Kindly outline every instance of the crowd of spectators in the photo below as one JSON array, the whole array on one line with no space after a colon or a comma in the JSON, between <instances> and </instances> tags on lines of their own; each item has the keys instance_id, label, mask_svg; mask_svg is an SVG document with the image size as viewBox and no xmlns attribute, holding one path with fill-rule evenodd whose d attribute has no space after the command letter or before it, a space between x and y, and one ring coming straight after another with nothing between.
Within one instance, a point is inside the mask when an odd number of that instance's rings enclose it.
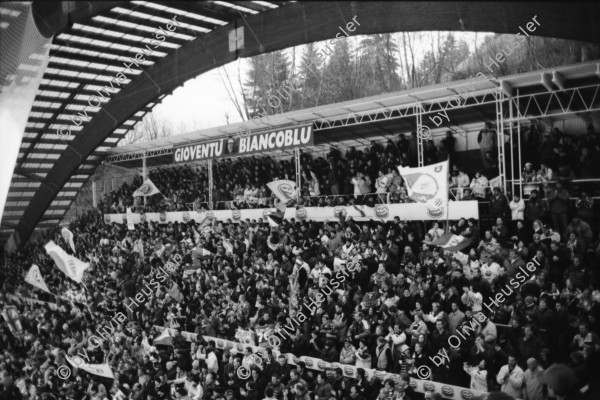
<instances>
[{"instance_id":1,"label":"crowd of spectators","mask_svg":"<svg viewBox=\"0 0 600 400\"><path fill-rule=\"evenodd\" d=\"M305 152L301 154L302 186L299 191L300 202L307 206L329 206L354 204L398 203L409 202L405 184L398 172L397 165L417 167L417 138L415 131L410 135L400 135L397 143L390 138L385 146L373 140L370 146L362 150L350 146L344 155L333 146L325 157L318 157ZM265 184L277 179L296 180L293 158L279 160L265 156L215 160L214 172L213 203L215 209L236 208L249 208L273 206L274 197ZM147 203L144 207L142 197L132 198L132 193L143 183L139 177L131 184L126 184L106 196L106 212L124 212L128 206L147 211L175 211L208 208L208 180L206 167L176 166L150 170L149 177L162 193L147 198ZM443 161L453 154L456 140L450 131L437 147L429 139L424 154L426 164Z\"/></svg>"},{"instance_id":2,"label":"crowd of spectators","mask_svg":"<svg viewBox=\"0 0 600 400\"><path fill-rule=\"evenodd\" d=\"M49 232L29 242L20 252L6 256L0 274L2 284L0 306L16 305L23 335L15 335L2 319L0 367L3 388L0 399L36 399L103 400L121 390L127 399L317 399L422 399L408 384L422 365L431 368L433 380L484 391L500 390L516 399L543 400L547 396L598 399L600 340L600 294L598 290L600 247L598 236L583 219L569 217L563 230L562 217L546 216L529 203L523 208L518 199L508 218L506 209L499 213L494 225L480 231L478 221L461 219L450 223L449 230L466 238L468 246L457 252L425 244L443 235L445 225L435 222L423 230L421 221L408 223L397 217L386 223L375 221L360 223L342 218L333 222L285 221L277 228L262 221L216 222L208 231L194 222L160 224L147 221L130 232L124 224L105 224L101 213L91 210L69 226L75 236L76 256L92 264L84 277L85 288L65 278L45 252L43 245L51 239L72 253L58 231ZM238 328L263 333L256 338L273 357L266 331L280 332L294 321L301 322L287 340L281 340L278 351L360 366L358 379L343 378L341 369L318 374L301 364L294 368L286 356L274 357L258 366L250 358L251 348L242 353L223 351L201 338L191 343L181 338L181 330L235 341ZM105 379L74 368L72 376L64 381L56 376L56 369L76 354L86 354L86 363L109 363L117 379ZM31 265L36 263L53 294L76 293L85 296L85 304L64 301L33 288L22 280ZM486 306L500 290L504 293L521 268L534 256L540 266L518 289L511 291L492 313ZM143 345L159 335L154 324L176 329L172 346L158 344L153 351ZM182 256L181 266L170 271L165 281L155 290L148 284L175 254ZM401 374L401 384L365 377L365 367ZM150 291L144 303L132 307L129 299L146 288ZM35 297L58 305L58 310L18 300ZM102 327L107 335L100 346L87 340ZM235 372L241 364L251 368L251 377L242 380ZM464 337L455 349L447 339L460 331ZM121 311L127 319L114 327L114 316ZM348 279L332 281L346 270ZM464 324L475 328L474 332L464 331ZM309 318L300 321L300 310ZM434 355L443 363L431 362Z\"/></svg>"},{"instance_id":3,"label":"crowd of spectators","mask_svg":"<svg viewBox=\"0 0 600 400\"><path fill-rule=\"evenodd\" d=\"M385 145L373 141L361 151L351 146L343 153L333 146L325 157L301 152L302 186L298 191L299 203L308 206L331 206L361 204L372 206L379 203L410 203L405 182L398 172L398 165L417 167L417 136L415 132L408 135L400 135L397 142L390 138ZM521 134L524 168L519 177L515 177L517 188L521 185L526 200L534 189L548 203L551 199L546 199L547 186L559 181L569 181L575 178L581 179L598 178L600 169L600 137L590 125L587 134L576 136L565 135L557 128L543 134L535 121ZM218 160L214 162L213 209L273 207L276 200L265 184L277 179L296 180L293 159L276 159L266 156ZM208 177L206 167L188 166L163 167L149 171L149 176L162 193L147 198L145 207L142 197L132 198L132 194L143 182L138 178L106 196L106 212L124 212L129 205L138 211L178 211L211 208L208 203ZM481 151L481 168L472 163L459 166L456 162L455 139L451 130L436 145L432 139L424 140L424 162L427 165L449 159L451 163L450 198L454 200L476 200L487 202L493 197L493 188L499 186L498 178L497 132L489 121L477 136ZM595 184L588 184L579 189L583 196L598 192ZM513 153L519 154L516 146Z\"/></svg>"},{"instance_id":4,"label":"crowd of spectators","mask_svg":"<svg viewBox=\"0 0 600 400\"><path fill-rule=\"evenodd\" d=\"M15 334L3 318L0 324L0 399L104 400L122 391L127 399L348 399L422 399L408 384L420 366L430 366L435 381L486 391L499 390L516 398L539 400L557 397L598 399L600 308L599 275L600 245L590 186L573 202L572 189L562 180L589 176L598 170L599 141L592 127L585 136L573 139L556 131L542 136L534 123L523 139L528 161L521 176L526 199L504 193L492 184L496 166L492 124L488 124L479 138L484 169L468 172L453 161L449 178L453 199L486 199L493 222L480 227L478 221L460 219L446 227L436 222L423 229L423 222L357 222L343 219L328 223L285 221L276 229L261 221L217 222L207 231L194 222L161 224L145 222L129 232L125 225L107 225L99 211L89 211L69 226L75 235L76 257L92 264L80 286L58 271L42 246L52 240L73 253L58 231L39 234L15 254L5 256L0 271L0 306L16 305L23 334ZM417 166L416 133L382 144L375 142L361 151L351 147L343 154L333 147L325 157L301 156L303 182L298 203L310 206L409 202L404 181L398 174L397 165ZM188 343L176 332L172 346L145 347L158 335L155 325L236 341L237 328L255 331L268 352L273 352L263 333L281 330L302 311L310 315L277 350L361 367L358 379L348 379L338 369L321 375L301 364L294 368L284 355L256 366L245 352L222 351L203 339ZM142 183L140 178L108 194L99 208L105 212L124 212L128 206L147 211L175 211L208 208L206 168L182 166L153 169L149 176L162 193L146 198L131 196ZM275 201L265 184L276 179L295 179L294 162L264 156L215 161L213 199L218 208L272 207ZM71 379L58 379L56 369L82 350L91 363L109 363L117 379L101 378L73 368ZM518 274L519 269L534 256L540 265L533 277L509 295L492 314L484 306ZM174 253L184 260L140 307L131 310L127 301L148 284ZM424 154L426 165L454 157L455 139L450 131L439 144L427 141ZM451 252L426 244L440 238L446 229L467 239L467 248ZM31 264L38 264L51 292L63 299L33 289L23 279ZM100 327L114 327L110 320L120 311L128 318L113 329L99 348L87 341ZM364 367L401 374L401 384L365 377ZM460 332L463 324L478 326L453 349L447 338ZM32 297L57 304L58 310L17 300ZM343 269L354 271L332 291L328 286ZM326 299L308 312L298 308L315 300L321 291ZM248 379L240 379L235 372L243 364L253 371ZM490 317L475 324L479 311Z\"/></svg>"}]
</instances>

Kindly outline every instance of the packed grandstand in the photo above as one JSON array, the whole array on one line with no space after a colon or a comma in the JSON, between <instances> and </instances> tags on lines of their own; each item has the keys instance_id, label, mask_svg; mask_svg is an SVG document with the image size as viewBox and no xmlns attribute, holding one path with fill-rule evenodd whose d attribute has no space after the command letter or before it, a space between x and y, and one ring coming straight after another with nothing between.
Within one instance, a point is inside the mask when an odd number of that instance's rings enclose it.
<instances>
[{"instance_id":1,"label":"packed grandstand","mask_svg":"<svg viewBox=\"0 0 600 400\"><path fill-rule=\"evenodd\" d=\"M8 258L2 272L2 305L15 307L22 338L16 338L3 323L1 361L6 379L13 379L12 390L46 398L68 399L116 397L154 399L175 398L307 398L308 392L320 399L376 399L393 392L396 398L422 399L428 390L414 391L414 382L426 378L450 388L471 388L474 394L501 390L517 398L544 399L546 389L543 371L556 362L567 365L558 373L595 393L600 320L597 264L600 260L597 214L589 197L572 200L564 181L599 171L600 137L591 126L589 131L572 139L558 131L539 135L547 149L522 172L523 184L534 185L526 201L482 185L478 198L489 207L490 222L463 219L446 222L403 221L399 218L358 222L341 214L327 222L283 219L279 225L263 220L207 221L202 189L207 183L205 174L189 166L164 167L149 174L161 193L160 202L134 203L133 191L143 182L128 183L106 195L97 209L90 210L69 225L72 240L58 229L45 233ZM362 207L408 201L407 183L393 166L411 164L411 143L401 135L399 142L365 148L332 149L325 159L302 156L306 183L292 207L340 205ZM279 202L265 184L294 172L290 163L264 157L220 161L214 169L222 183L215 208L239 209L269 207ZM129 206L137 212L191 210L189 222L144 222L129 231L126 224L106 224L102 213L124 213ZM80 285L59 274L44 246L52 240L66 252L91 264ZM473 188L479 178L454 165L449 176L449 188ZM94 365L108 365L114 374L114 380L75 368L66 358ZM32 264L37 265L49 291L45 294L22 280ZM513 292L510 283L534 257L538 265ZM301 355L326 362L331 369L311 370ZM428 164L445 160L453 150L445 138L446 152L428 156ZM446 231L466 239L456 247L445 246ZM563 162L546 155L555 151L576 155ZM74 372L66 379L56 371L64 365ZM505 293L505 299L490 307L497 293ZM238 343L230 347L215 343L222 339ZM391 374L368 377L371 369ZM171 328L169 337L160 336L163 328ZM593 184L582 191L597 193ZM357 369L344 372L344 365ZM240 368L249 371L240 377Z\"/></svg>"},{"instance_id":2,"label":"packed grandstand","mask_svg":"<svg viewBox=\"0 0 600 400\"><path fill-rule=\"evenodd\" d=\"M552 78L561 84L561 98L578 95L588 110L562 110L550 101L536 113L520 104L494 119L489 117L507 102L502 91L521 84L522 96L546 96L549 87L539 83L539 71L507 78L503 86L470 79L473 90L449 123L424 136L422 120L438 110L413 107L408 97L431 95L427 102L447 107L454 88L426 88L355 100L371 121L347 116L347 102L311 109L312 116L296 120L305 110L279 115L242 138L232 125L174 137L165 151L164 142L153 141L112 152L106 164L130 169L133 179L116 179L106 171L94 175L93 202L56 227L39 230L4 254L0 272L0 400L222 400L515 400L600 400L600 131L595 119L579 115L600 111L596 63L566 66ZM251 143L265 144L260 152ZM543 71L542 84L551 78Z\"/></svg>"}]
</instances>

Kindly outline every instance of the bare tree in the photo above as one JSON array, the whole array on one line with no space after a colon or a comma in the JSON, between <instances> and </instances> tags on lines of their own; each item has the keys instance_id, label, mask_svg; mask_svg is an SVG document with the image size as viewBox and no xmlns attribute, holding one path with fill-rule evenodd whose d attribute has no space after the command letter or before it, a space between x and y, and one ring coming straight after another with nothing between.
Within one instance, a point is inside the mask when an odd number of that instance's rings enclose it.
<instances>
[{"instance_id":1,"label":"bare tree","mask_svg":"<svg viewBox=\"0 0 600 400\"><path fill-rule=\"evenodd\" d=\"M131 131L126 134L124 138L120 141L119 145L126 145L141 142L151 141L159 138L171 136L175 133L171 123L164 120L157 120L153 113L151 112L145 115L141 121L137 123Z\"/></svg>"}]
</instances>

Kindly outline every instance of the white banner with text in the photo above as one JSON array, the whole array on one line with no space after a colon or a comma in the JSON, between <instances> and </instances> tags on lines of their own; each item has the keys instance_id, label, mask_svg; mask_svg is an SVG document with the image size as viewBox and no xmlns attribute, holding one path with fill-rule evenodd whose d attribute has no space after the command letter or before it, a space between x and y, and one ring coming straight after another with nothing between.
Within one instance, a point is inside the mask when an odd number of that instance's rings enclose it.
<instances>
[{"instance_id":1,"label":"white banner with text","mask_svg":"<svg viewBox=\"0 0 600 400\"><path fill-rule=\"evenodd\" d=\"M406 203L402 204L381 204L374 207L360 206L314 207L287 208L283 219L289 220L293 218L297 220L331 221L338 219L341 214L359 221L378 220L391 221L398 217L402 220L436 220L429 215L425 206L419 203ZM247 219L252 220L261 219L266 222L267 215L277 211L275 207L265 209L220 210L210 211L188 211L133 214L133 224L149 221L163 223L175 222L202 221L205 217L214 218L218 221L226 221L239 222ZM457 220L461 218L470 218L479 219L478 201L449 201L448 206L448 220ZM127 224L127 214L104 214L105 223Z\"/></svg>"}]
</instances>

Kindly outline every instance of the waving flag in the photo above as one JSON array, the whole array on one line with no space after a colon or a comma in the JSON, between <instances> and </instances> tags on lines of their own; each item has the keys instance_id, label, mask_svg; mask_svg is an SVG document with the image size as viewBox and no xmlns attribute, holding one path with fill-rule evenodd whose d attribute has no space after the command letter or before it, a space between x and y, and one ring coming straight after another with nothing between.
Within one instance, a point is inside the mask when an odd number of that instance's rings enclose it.
<instances>
[{"instance_id":1,"label":"waving flag","mask_svg":"<svg viewBox=\"0 0 600 400\"><path fill-rule=\"evenodd\" d=\"M225 239L223 239L223 242L222 242L226 252L226 254L232 254L234 249L233 246L229 240Z\"/></svg>"},{"instance_id":2,"label":"waving flag","mask_svg":"<svg viewBox=\"0 0 600 400\"><path fill-rule=\"evenodd\" d=\"M1 313L8 327L12 334L16 337L21 337L23 334L23 329L19 317L19 312L15 306L6 306Z\"/></svg>"},{"instance_id":3,"label":"waving flag","mask_svg":"<svg viewBox=\"0 0 600 400\"><path fill-rule=\"evenodd\" d=\"M74 257L68 254L61 248L52 241L51 241L45 245L46 252L50 255L55 262L58 268L74 281L81 283L84 271L89 267L89 263L85 263Z\"/></svg>"},{"instance_id":4,"label":"waving flag","mask_svg":"<svg viewBox=\"0 0 600 400\"><path fill-rule=\"evenodd\" d=\"M157 345L164 345L173 346L172 338L171 337L169 331L169 329L164 329L158 337L153 340L153 344L156 346Z\"/></svg>"},{"instance_id":5,"label":"waving flag","mask_svg":"<svg viewBox=\"0 0 600 400\"><path fill-rule=\"evenodd\" d=\"M409 198L426 206L429 217L436 219L447 218L448 208L448 160L443 162L418 168L403 167L399 166L398 168L400 175L405 179Z\"/></svg>"},{"instance_id":6,"label":"waving flag","mask_svg":"<svg viewBox=\"0 0 600 400\"><path fill-rule=\"evenodd\" d=\"M140 238L136 240L133 247L133 251L138 253L142 259L143 258L145 257L145 252L144 243L142 238Z\"/></svg>"},{"instance_id":7,"label":"waving flag","mask_svg":"<svg viewBox=\"0 0 600 400\"><path fill-rule=\"evenodd\" d=\"M267 184L268 187L279 200L284 203L287 203L292 200L295 200L296 196L296 183L290 180L277 180Z\"/></svg>"},{"instance_id":8,"label":"waving flag","mask_svg":"<svg viewBox=\"0 0 600 400\"><path fill-rule=\"evenodd\" d=\"M74 253L75 253L74 236L72 232L67 228L63 227L61 231L61 234L65 241L65 242L69 244L73 252Z\"/></svg>"},{"instance_id":9,"label":"waving flag","mask_svg":"<svg viewBox=\"0 0 600 400\"><path fill-rule=\"evenodd\" d=\"M460 251L469 246L472 242L472 238L466 238L461 235L456 235L451 233L447 233L430 242L424 241L425 244L438 247L442 247L444 250L451 251Z\"/></svg>"},{"instance_id":10,"label":"waving flag","mask_svg":"<svg viewBox=\"0 0 600 400\"><path fill-rule=\"evenodd\" d=\"M280 202L275 205L276 209L277 210L272 212L268 214L267 214L266 218L268 223L273 227L276 227L280 225L284 218L286 208L286 204L282 201L283 202Z\"/></svg>"},{"instance_id":11,"label":"waving flag","mask_svg":"<svg viewBox=\"0 0 600 400\"><path fill-rule=\"evenodd\" d=\"M72 358L68 357L70 356L65 356L65 358L73 367L81 369L89 373L107 378L115 379L114 375L111 368L110 368L109 364L89 364L83 361L82 357Z\"/></svg>"},{"instance_id":12,"label":"waving flag","mask_svg":"<svg viewBox=\"0 0 600 400\"><path fill-rule=\"evenodd\" d=\"M159 190L152 181L148 178L143 184L143 185L134 192L133 197L144 196L150 196L161 192Z\"/></svg>"},{"instance_id":13,"label":"waving flag","mask_svg":"<svg viewBox=\"0 0 600 400\"><path fill-rule=\"evenodd\" d=\"M143 355L147 355L149 356L152 352L156 351L156 348L155 347L150 345L148 341L147 337L144 337L141 343Z\"/></svg>"},{"instance_id":14,"label":"waving flag","mask_svg":"<svg viewBox=\"0 0 600 400\"><path fill-rule=\"evenodd\" d=\"M25 281L30 284L51 294L39 270L39 267L34 263L25 277Z\"/></svg>"},{"instance_id":15,"label":"waving flag","mask_svg":"<svg viewBox=\"0 0 600 400\"><path fill-rule=\"evenodd\" d=\"M134 224L133 215L131 208L132 207L127 207L126 212L126 217L128 230L134 230L135 228Z\"/></svg>"}]
</instances>

